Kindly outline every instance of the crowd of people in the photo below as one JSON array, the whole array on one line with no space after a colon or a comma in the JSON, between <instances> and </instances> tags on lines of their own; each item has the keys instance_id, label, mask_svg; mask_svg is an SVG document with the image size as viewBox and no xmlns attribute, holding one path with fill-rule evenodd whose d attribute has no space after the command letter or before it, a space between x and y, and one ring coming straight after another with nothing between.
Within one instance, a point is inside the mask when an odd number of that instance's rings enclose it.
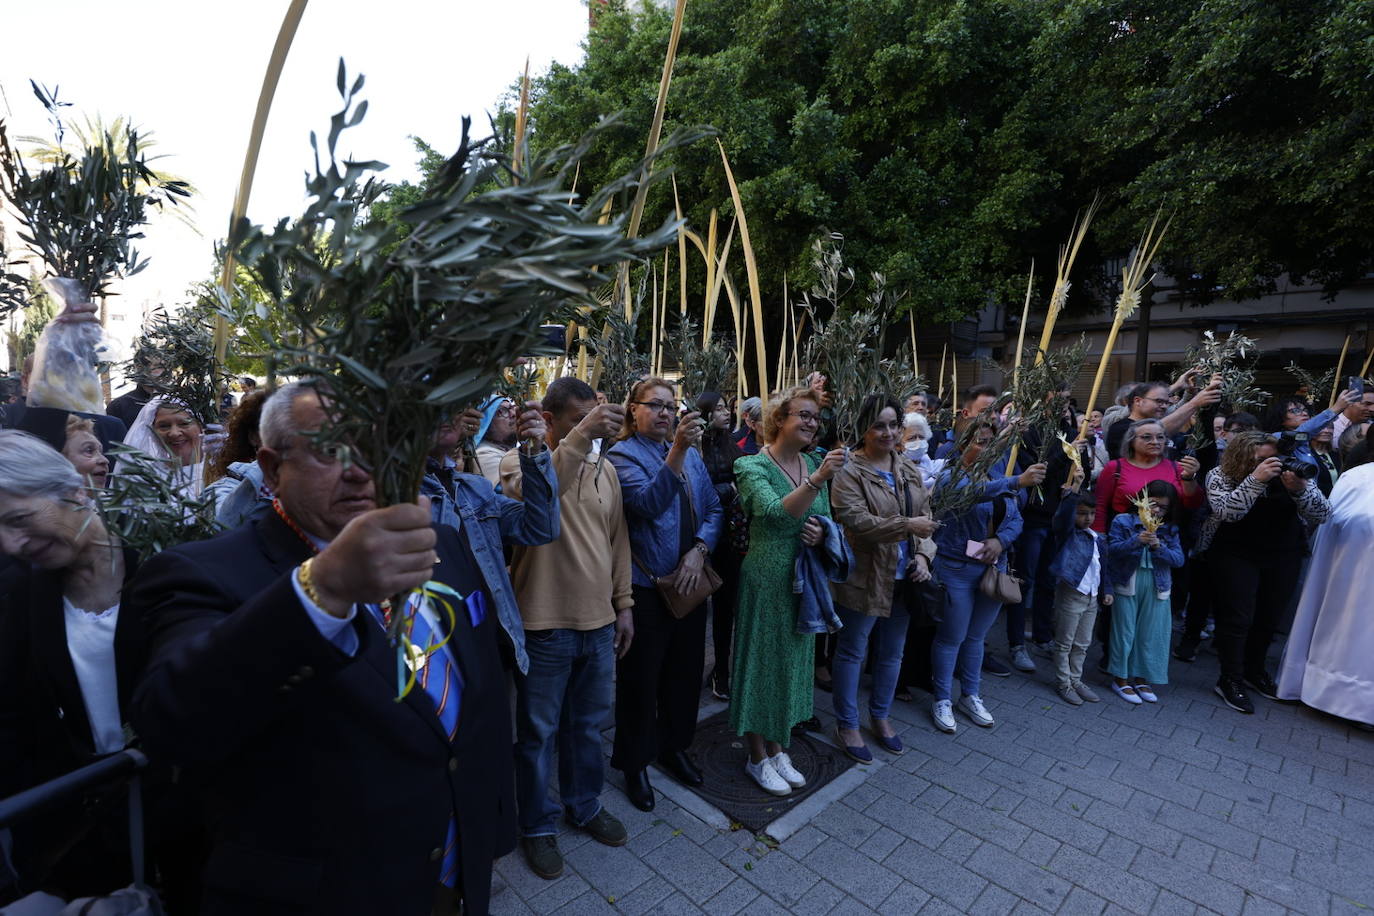
<instances>
[{"instance_id":1,"label":"crowd of people","mask_svg":"<svg viewBox=\"0 0 1374 916\"><path fill-rule=\"evenodd\" d=\"M906 752L893 704L922 701L939 733L997 722L981 681L1048 666L1062 703L1168 703L1171 664L1199 664L1209 639L1217 658L1216 697L1237 713L1254 713L1256 699L1297 701L1366 726L1374 725L1374 659L1365 602L1348 572L1374 533L1374 469L1368 445L1374 390L1345 389L1325 411L1300 396L1275 399L1264 419L1222 405L1220 381L1187 373L1176 382L1126 385L1107 411L1078 414L1068 399L1054 429L1026 426L993 387L973 386L944 412L933 393L898 401L876 391L841 425L827 378L737 403L717 392L682 393L666 378L641 378L618 405L573 376L552 380L539 402L493 396L436 428L418 503L378 507L370 473L314 436L328 421L328 392L303 381L245 394L223 429L209 430L189 406L147 387L114 401L105 417L9 408L0 444L0 798L133 744L147 753L148 845L171 912L422 912L487 911L492 861L518 848L539 877L562 874L559 819L611 847L627 843L627 828L604 806L603 728L615 724L611 762L635 808L653 810L659 773L692 788L706 780L693 752L703 689L728 706L730 728L744 740L738 766L761 792L786 797L812 779L787 752L795 733L819 729L815 688L830 692L834 744L859 762ZM101 789L54 817L17 828L0 866L0 900L37 891L69 898L106 893L129 882L127 812ZM174 490L212 497L225 533L140 557L95 508L118 465L106 453L120 439L157 459ZM989 651L986 638L1005 610L1007 654ZM1281 632L1290 634L1276 680L1268 662ZM1190 447L1189 430L1206 423L1206 445Z\"/></svg>"}]
</instances>

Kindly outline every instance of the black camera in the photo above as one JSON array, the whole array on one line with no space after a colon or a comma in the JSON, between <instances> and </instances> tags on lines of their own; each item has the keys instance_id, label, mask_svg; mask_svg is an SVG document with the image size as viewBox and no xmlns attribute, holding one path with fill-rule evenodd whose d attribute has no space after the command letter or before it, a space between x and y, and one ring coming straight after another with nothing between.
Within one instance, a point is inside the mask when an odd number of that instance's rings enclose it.
<instances>
[{"instance_id":1,"label":"black camera","mask_svg":"<svg viewBox=\"0 0 1374 916\"><path fill-rule=\"evenodd\" d=\"M1304 432L1284 431L1275 435L1277 440L1276 451L1284 471L1288 471L1303 479L1312 479L1318 475L1318 465L1310 458L1311 452L1307 445L1310 437Z\"/></svg>"}]
</instances>

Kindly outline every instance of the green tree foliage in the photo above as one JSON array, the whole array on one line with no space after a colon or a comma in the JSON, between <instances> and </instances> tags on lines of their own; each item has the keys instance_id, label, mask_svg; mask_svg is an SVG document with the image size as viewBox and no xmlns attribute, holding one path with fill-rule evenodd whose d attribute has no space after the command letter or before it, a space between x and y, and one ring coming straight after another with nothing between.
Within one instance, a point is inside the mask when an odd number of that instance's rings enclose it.
<instances>
[{"instance_id":1,"label":"green tree foliage","mask_svg":"<svg viewBox=\"0 0 1374 916\"><path fill-rule=\"evenodd\" d=\"M1127 252L1156 208L1175 213L1163 257L1200 300L1219 294L1239 299L1270 287L1282 272L1324 283L1330 293L1371 269L1374 229L1370 131L1373 25L1360 0L1217 0L1203 4L1085 0L692 0L688 7L664 127L709 123L719 129L739 181L766 289L775 306L785 270L796 289L812 284L808 243L828 229L846 237L846 260L859 273L881 272L924 318L952 318L971 314L992 298L1019 303L1028 260L1051 264L1076 211L1101 190L1106 199L1079 263L1089 266ZM535 82L531 118L536 148L569 142L604 112L624 111L624 122L582 166L589 187L622 172L642 153L670 26L669 12L652 4L601 12L578 68L556 65ZM691 223L704 228L711 208L731 213L721 162L711 144L673 152L682 202ZM671 193L660 186L649 199L650 216L671 212ZM1077 305L1093 300L1094 277L1078 276L1072 293Z\"/></svg>"}]
</instances>

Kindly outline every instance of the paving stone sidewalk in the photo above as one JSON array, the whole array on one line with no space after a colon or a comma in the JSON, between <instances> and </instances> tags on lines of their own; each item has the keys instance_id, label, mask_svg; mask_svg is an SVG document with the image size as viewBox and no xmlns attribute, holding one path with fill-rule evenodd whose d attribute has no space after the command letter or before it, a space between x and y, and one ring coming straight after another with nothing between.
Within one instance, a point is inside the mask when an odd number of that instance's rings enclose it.
<instances>
[{"instance_id":1,"label":"paving stone sidewalk","mask_svg":"<svg viewBox=\"0 0 1374 916\"><path fill-rule=\"evenodd\" d=\"M614 770L602 800L629 828L629 845L610 849L565 826L559 842L567 863L563 877L547 882L530 872L518 851L497 863L492 906L496 914L754 914L1079 913L1368 914L1374 906L1374 735L1303 707L1256 699L1253 717L1232 712L1213 694L1217 658L1204 652L1194 664L1171 662L1171 684L1159 689L1160 704L1130 707L1103 689L1103 702L1072 709L1053 694L1047 659L1036 674L984 679L983 695L998 724L985 731L961 718L958 736L941 735L929 724L927 695L893 706L908 752L895 758L875 748L876 760L780 842L729 828L659 774L653 780L687 808L662 795L653 813L641 813L627 803ZM829 729L830 696L817 691L815 708Z\"/></svg>"}]
</instances>

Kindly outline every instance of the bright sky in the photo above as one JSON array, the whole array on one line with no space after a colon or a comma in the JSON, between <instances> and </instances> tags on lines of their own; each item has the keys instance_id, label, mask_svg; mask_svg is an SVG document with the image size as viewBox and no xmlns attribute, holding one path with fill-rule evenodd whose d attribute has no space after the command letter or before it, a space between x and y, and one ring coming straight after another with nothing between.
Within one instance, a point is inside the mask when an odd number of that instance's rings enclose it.
<instances>
[{"instance_id":1,"label":"bright sky","mask_svg":"<svg viewBox=\"0 0 1374 916\"><path fill-rule=\"evenodd\" d=\"M197 185L194 220L200 235L167 216L149 226L140 250L152 260L147 269L123 284L124 306L137 316L145 303L181 301L188 285L211 274L213 241L225 234L265 67L288 0L249 0L216 4L142 0L130 4L71 0L60 4L8 4L3 19L8 40L0 60L0 114L12 136L51 134L46 114L30 90L28 79L59 88L75 119L88 112L110 120L123 114L156 137L157 166ZM266 224L302 211L304 171L312 164L308 133L327 134L329 117L340 107L334 79L340 56L352 75L365 73L369 109L363 124L343 134L340 152L390 164L383 176L395 181L415 175L412 133L447 153L456 147L461 116L469 114L480 137L500 96L518 79L528 56L533 76L557 61L572 65L581 59L588 14L585 0L384 0L315 0L307 7L288 56L267 126L249 208L249 218Z\"/></svg>"}]
</instances>

